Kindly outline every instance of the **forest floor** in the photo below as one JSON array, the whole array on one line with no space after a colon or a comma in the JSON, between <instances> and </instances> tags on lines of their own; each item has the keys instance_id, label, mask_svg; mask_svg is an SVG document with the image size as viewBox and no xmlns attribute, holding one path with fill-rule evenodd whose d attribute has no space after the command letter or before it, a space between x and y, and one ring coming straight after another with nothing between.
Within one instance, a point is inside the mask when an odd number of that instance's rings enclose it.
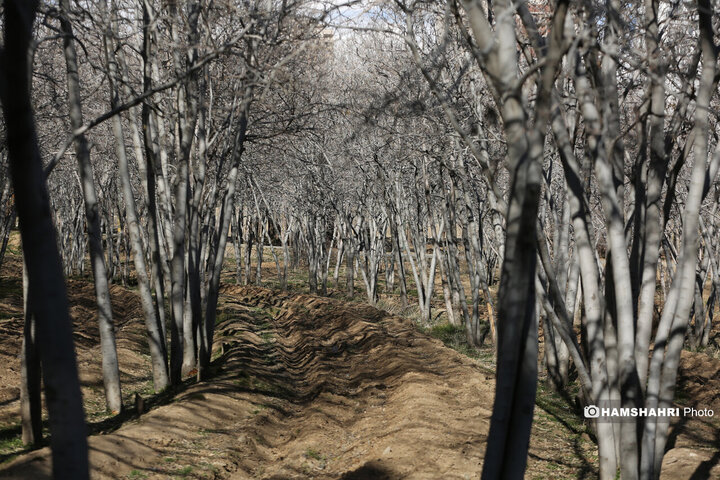
<instances>
[{"instance_id":1,"label":"forest floor","mask_svg":"<svg viewBox=\"0 0 720 480\"><path fill-rule=\"evenodd\" d=\"M446 347L443 342L419 330L412 321L363 304L301 294L285 294L258 287L224 286L222 293L211 381L197 384L190 379L180 388L153 396L142 316L136 293L115 285L112 292L126 412L114 418L105 412L92 284L84 280L68 281L85 406L91 431L90 444L93 478L318 479L479 479L495 389L491 351L469 352L475 359ZM50 478L49 448L25 452L19 439L18 412L19 354L22 326L22 295L17 260L10 258L0 273L0 458L0 479ZM720 478L720 360L701 353L684 352L681 369L679 404L715 408L713 419L686 419L675 426L664 464L664 479ZM533 479L597 478L597 453L588 428L564 400L540 385L526 477ZM147 399L147 413L138 416L132 404L136 393ZM442 327L428 331L453 345L452 331Z\"/></svg>"}]
</instances>

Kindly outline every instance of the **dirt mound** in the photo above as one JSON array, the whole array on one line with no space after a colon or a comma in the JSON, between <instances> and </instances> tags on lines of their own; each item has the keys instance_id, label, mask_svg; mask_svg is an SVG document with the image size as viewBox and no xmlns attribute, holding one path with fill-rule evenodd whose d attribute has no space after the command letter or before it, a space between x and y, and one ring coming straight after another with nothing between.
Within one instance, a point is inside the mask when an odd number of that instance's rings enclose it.
<instances>
[{"instance_id":1,"label":"dirt mound","mask_svg":"<svg viewBox=\"0 0 720 480\"><path fill-rule=\"evenodd\" d=\"M256 478L268 480L311 478L334 479L479 478L493 400L494 378L487 366L443 347L441 343L418 332L411 322L365 305L306 295L284 295L258 287L224 286L222 292L216 337L212 381L193 386L170 398L169 403L125 424L114 433L90 437L93 478ZM538 402L526 478L594 478L596 474L596 449L579 422L574 424ZM99 425L108 418L104 405L93 285L89 282L69 279L68 284L85 406L90 425ZM720 436L716 419L685 418L674 424L663 465L663 478L709 478L720 474L718 444ZM111 290L125 403L130 406L135 392L150 393L151 385L141 307L136 293L114 285ZM0 430L10 432L18 420L19 353L22 325L22 291L18 278L2 277L0 303L0 359L5 365L0 371ZM683 352L679 379L686 406L711 406L718 412L717 398L720 364L706 355ZM18 458L0 471L0 478L50 478L49 450L42 449Z\"/></svg>"},{"instance_id":2,"label":"dirt mound","mask_svg":"<svg viewBox=\"0 0 720 480\"><path fill-rule=\"evenodd\" d=\"M19 397L19 358L23 325L23 302L21 277L22 265L12 256L7 256L0 271L0 365L4 366L0 370L0 430L16 421L15 417L8 412L8 407L12 407Z\"/></svg>"},{"instance_id":3,"label":"dirt mound","mask_svg":"<svg viewBox=\"0 0 720 480\"><path fill-rule=\"evenodd\" d=\"M479 478L493 400L494 379L480 364L444 347L441 343L418 332L410 322L371 307L304 295L279 296L261 288L225 287L215 345L215 376L211 382L197 384L177 396L172 403L154 409L111 434L90 437L91 461L94 478L166 478L173 475L186 478L335 479L460 479ZM537 409L527 478L595 478L594 445L570 426L547 420L545 411ZM20 457L0 473L1 478L49 478L49 451L45 449Z\"/></svg>"},{"instance_id":4,"label":"dirt mound","mask_svg":"<svg viewBox=\"0 0 720 480\"><path fill-rule=\"evenodd\" d=\"M677 389L682 392L682 402L692 407L711 408L720 416L720 360L701 353L682 351L678 377L679 381Z\"/></svg>"},{"instance_id":5,"label":"dirt mound","mask_svg":"<svg viewBox=\"0 0 720 480\"><path fill-rule=\"evenodd\" d=\"M3 266L3 275L0 279L0 359L0 440L8 439L19 434L20 361L19 356L22 343L23 319L22 288L22 266L15 256L10 256ZM111 417L106 411L100 359L99 335L97 321L98 316L94 286L91 281L67 279L67 285L76 351L86 415L90 423L97 423ZM123 403L128 409L132 405L135 392L149 393L152 389L151 376L141 304L136 292L112 284L110 289L113 317L116 324L116 339L123 392ZM0 461L19 448L13 444L13 449L0 448Z\"/></svg>"},{"instance_id":6,"label":"dirt mound","mask_svg":"<svg viewBox=\"0 0 720 480\"><path fill-rule=\"evenodd\" d=\"M720 478L720 361L703 353L682 351L678 376L676 401L681 408L690 407L700 410L711 409L714 416L682 416L673 422L668 440L667 451L663 460L662 478L672 479L679 478Z\"/></svg>"}]
</instances>

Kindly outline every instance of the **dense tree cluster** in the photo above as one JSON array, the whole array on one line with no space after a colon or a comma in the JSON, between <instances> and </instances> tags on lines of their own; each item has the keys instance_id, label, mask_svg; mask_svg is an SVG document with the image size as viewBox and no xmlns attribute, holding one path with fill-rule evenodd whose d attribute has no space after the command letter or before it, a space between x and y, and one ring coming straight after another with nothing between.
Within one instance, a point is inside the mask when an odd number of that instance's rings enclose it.
<instances>
[{"instance_id":1,"label":"dense tree cluster","mask_svg":"<svg viewBox=\"0 0 720 480\"><path fill-rule=\"evenodd\" d=\"M17 216L27 229L37 213L22 213L20 166L10 182L18 98L30 94L37 130L29 116L24 133L38 164L27 181L49 191L52 218L43 226L46 237L54 225L62 275L92 273L96 289L108 409L122 410L108 282L137 283L144 311L157 392L195 372L203 380L210 360L219 290L226 251L233 251L236 282L288 288L290 270L306 269L309 291L326 296L332 287L353 297L358 283L371 305L390 295L415 308L426 325L438 314L465 330L470 346L492 341L497 350L498 382L484 473L486 478L521 477L526 466L515 453L527 449L538 374L538 336L542 332L545 369L558 390L578 382L582 404L663 407L672 405L681 349L707 347L720 300L718 98L718 6L713 0L620 2L403 1L322 5L305 1L156 1L47 2L36 5L4 2L2 105L5 120L0 129L0 263ZM657 478L670 426L666 418L638 418L636 422L596 422L601 478ZM25 337L25 440L38 442L30 412L37 412L42 337L33 333L45 327L33 291L40 266L32 266L24 229L29 304ZM277 281L262 271L268 249L277 271ZM17 69L26 69L26 92L16 86Z\"/></svg>"}]
</instances>

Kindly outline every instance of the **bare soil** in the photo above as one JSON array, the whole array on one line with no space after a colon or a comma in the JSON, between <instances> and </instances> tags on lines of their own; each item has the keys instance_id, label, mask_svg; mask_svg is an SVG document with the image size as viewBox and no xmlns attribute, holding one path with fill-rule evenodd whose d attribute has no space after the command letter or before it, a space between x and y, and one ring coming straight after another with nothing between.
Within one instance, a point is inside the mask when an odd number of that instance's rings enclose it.
<instances>
[{"instance_id":1,"label":"bare soil","mask_svg":"<svg viewBox=\"0 0 720 480\"><path fill-rule=\"evenodd\" d=\"M212 379L150 398L151 384L141 311L135 292L113 286L113 304L127 413L113 418L105 412L92 284L80 279L69 284L84 398L91 430L102 433L89 438L93 478L318 479L479 479L494 395L494 376L488 363L459 354L419 331L410 320L361 304L300 294L282 294L258 287L225 286L222 293ZM563 412L544 392L536 408L526 478L596 478L596 448L585 427L567 406ZM19 434L17 388L19 377L18 355L22 328L22 296L17 284L16 264L10 276L6 264L0 284L0 440ZM691 419L675 426L664 464L664 478L720 478L720 431L717 418L709 420ZM714 358L684 354L681 369L681 390L699 401L717 401L718 363ZM22 454L0 466L0 479L51 478L48 448ZM147 398L152 408L141 416L132 411L132 398L137 391ZM22 448L8 443L0 461Z\"/></svg>"},{"instance_id":2,"label":"bare soil","mask_svg":"<svg viewBox=\"0 0 720 480\"><path fill-rule=\"evenodd\" d=\"M22 267L19 256L7 256L0 272L0 463L15 454L21 445L15 439L19 434L19 413L20 355L23 326ZM100 361L101 357L94 287L88 280L67 279L67 284L75 344L85 411L92 430L104 428L105 424L112 424L119 419L106 410L105 398ZM137 392L146 395L152 393L152 377L149 368L149 356L140 301L136 292L113 284L110 290L113 315L116 326L116 338L123 393L123 403L126 409L132 409L134 396Z\"/></svg>"},{"instance_id":3,"label":"bare soil","mask_svg":"<svg viewBox=\"0 0 720 480\"><path fill-rule=\"evenodd\" d=\"M305 295L278 296L269 290L253 287L225 287L223 311L216 342L215 378L210 382L193 385L175 396L172 401L128 422L114 432L90 437L93 478L327 478L366 479L427 478L478 478L488 429L494 384L492 375L479 363L443 346L440 342L418 332L410 321L367 306ZM594 476L594 445L585 436L545 417L535 425L528 478ZM49 450L45 448L16 458L0 472L2 478L50 478Z\"/></svg>"}]
</instances>

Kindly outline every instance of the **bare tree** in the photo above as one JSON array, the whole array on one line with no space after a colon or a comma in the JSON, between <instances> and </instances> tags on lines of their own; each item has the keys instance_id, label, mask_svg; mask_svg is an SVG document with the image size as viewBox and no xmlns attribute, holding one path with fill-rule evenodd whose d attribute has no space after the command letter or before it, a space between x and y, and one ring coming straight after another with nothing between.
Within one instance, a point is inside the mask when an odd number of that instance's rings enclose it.
<instances>
[{"instance_id":1,"label":"bare tree","mask_svg":"<svg viewBox=\"0 0 720 480\"><path fill-rule=\"evenodd\" d=\"M118 413L122 410L122 399L112 311L106 265L102 241L99 207L87 140L84 134L80 134L75 137L76 153L83 194L93 275L96 294L103 367L103 376L108 410ZM79 130L83 125L83 118L77 57L73 30L70 18L70 0L60 1L60 19L67 73L69 115L72 130Z\"/></svg>"},{"instance_id":2,"label":"bare tree","mask_svg":"<svg viewBox=\"0 0 720 480\"><path fill-rule=\"evenodd\" d=\"M30 99L28 54L37 2L5 2L4 7L4 44L0 55L2 70L0 81L0 94L8 136L7 140L11 173L28 277L29 310L36 320L37 346L40 354L46 398L50 421L53 473L56 478L89 479L86 433L81 395L71 329L68 303L60 258L57 249L47 190L40 155Z\"/></svg>"}]
</instances>

